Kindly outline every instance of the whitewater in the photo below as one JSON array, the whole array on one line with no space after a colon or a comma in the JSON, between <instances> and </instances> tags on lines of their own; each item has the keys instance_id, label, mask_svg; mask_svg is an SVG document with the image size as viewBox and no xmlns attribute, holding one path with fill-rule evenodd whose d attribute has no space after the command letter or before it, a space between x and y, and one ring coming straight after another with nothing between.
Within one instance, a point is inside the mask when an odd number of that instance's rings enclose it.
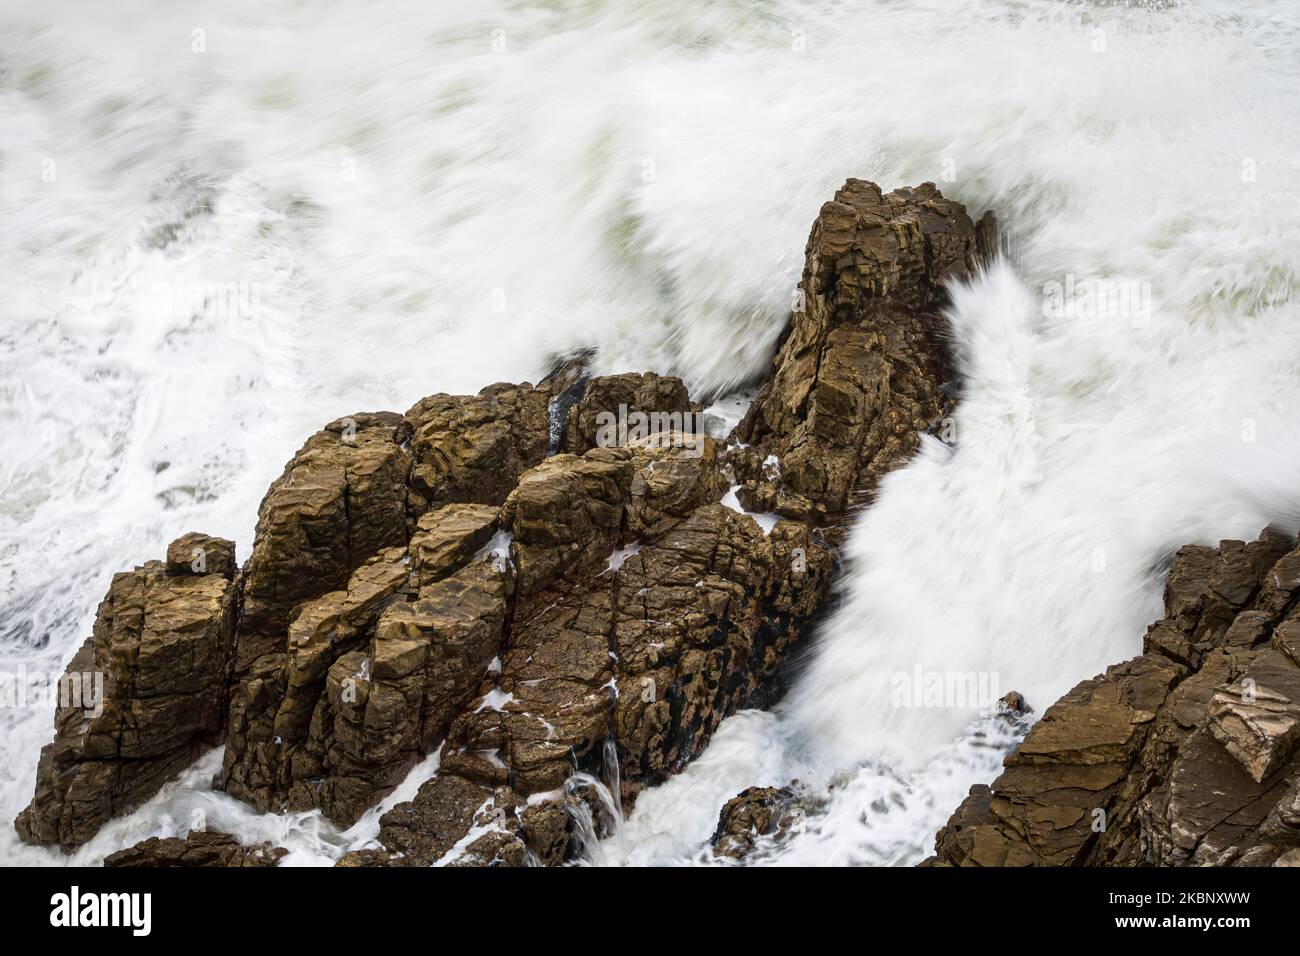
<instances>
[{"instance_id":1,"label":"whitewater","mask_svg":"<svg viewBox=\"0 0 1300 956\"><path fill-rule=\"evenodd\" d=\"M641 797L618 833L590 851L594 863L699 863L723 802L747 786L801 783L814 800L788 840L759 849L757 863L916 863L971 783L990 781L1023 728L969 707L894 707L892 677L915 670L990 673L1040 711L1076 682L1140 651L1143 629L1159 612L1163 572L1177 546L1300 526L1300 337L1300 8L1291 2L1068 3L1045 0L451 2L419 0L307 5L280 0L0 3L0 632L0 672L57 674L86 636L112 573L160 556L169 540L191 529L232 538L246 558L261 495L302 441L326 421L360 410L403 410L424 395L539 378L555 358L590 347L596 372L656 369L735 415L734 391L762 376L787 317L816 210L849 175L894 187L932 181L975 214L994 208L1006 239L999 263L953 294L949 314L962 387L950 443L927 438L915 460L892 474L848 534L836 603L777 709L729 717L697 762ZM38 752L53 734L49 709L0 707L0 862L31 864L88 862L151 835L184 835L195 822L290 848L287 865L325 865L375 836L381 811L412 794L438 765L431 755L394 794L344 834L313 813L264 815L211 790L218 750L72 855L18 843L11 821L32 797ZM1136 284L1150 301L1138 316L1053 313L1044 289L1071 281Z\"/></svg>"}]
</instances>

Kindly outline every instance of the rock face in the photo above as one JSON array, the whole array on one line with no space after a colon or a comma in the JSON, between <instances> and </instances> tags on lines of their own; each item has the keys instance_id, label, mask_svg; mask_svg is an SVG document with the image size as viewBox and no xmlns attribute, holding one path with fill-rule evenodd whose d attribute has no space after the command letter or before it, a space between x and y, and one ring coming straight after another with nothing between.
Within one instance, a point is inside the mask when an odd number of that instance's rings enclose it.
<instances>
[{"instance_id":1,"label":"rock face","mask_svg":"<svg viewBox=\"0 0 1300 956\"><path fill-rule=\"evenodd\" d=\"M16 819L17 832L25 841L74 847L90 839L104 822L141 804L207 748L220 743L234 643L237 599L232 542L189 534L171 545L168 562L150 562L135 570L115 575L97 614L93 632L68 665L62 685L73 694L57 709L55 741L42 750L34 800ZM206 562L192 555L199 547L208 549ZM204 566L209 573L191 572L191 565Z\"/></svg>"},{"instance_id":2,"label":"rock face","mask_svg":"<svg viewBox=\"0 0 1300 956\"><path fill-rule=\"evenodd\" d=\"M944 340L947 327L938 310L945 301L944 282L967 279L996 246L996 226L991 213L975 224L960 203L945 200L931 184L884 194L872 183L850 179L822 209L808 242L796 313L776 356L773 373L737 429L737 438L753 447L735 459L740 501L750 510L829 524L855 503L855 493L868 498L880 476L913 453L920 434L942 417L950 407L940 388L951 376Z\"/></svg>"},{"instance_id":3,"label":"rock face","mask_svg":"<svg viewBox=\"0 0 1300 956\"><path fill-rule=\"evenodd\" d=\"M1223 541L1217 549L1189 545L1177 554L1167 580L1164 617L1147 631L1145 653L1079 685L1050 708L1005 762L1006 769L990 788L975 788L937 838L935 864L964 865L1291 865L1300 844L1300 762L1296 728L1300 713L1300 608L1300 551L1291 537L1267 529L1256 542Z\"/></svg>"},{"instance_id":4,"label":"rock face","mask_svg":"<svg viewBox=\"0 0 1300 956\"><path fill-rule=\"evenodd\" d=\"M283 474L271 486L261 504L252 553L245 572L244 608L240 623L237 671L243 675L264 655L284 652L287 625L305 602L345 586L352 572L379 549L406 544L406 487L412 456L401 446L407 430L401 416L360 414L333 422L312 437L287 465Z\"/></svg>"},{"instance_id":5,"label":"rock face","mask_svg":"<svg viewBox=\"0 0 1300 956\"><path fill-rule=\"evenodd\" d=\"M485 388L473 397L438 394L421 400L405 414L414 464L410 476L411 513L415 516L440 505L463 502L499 505L514 486L523 471L541 461L548 449L550 391L524 385L496 384Z\"/></svg>"},{"instance_id":6,"label":"rock face","mask_svg":"<svg viewBox=\"0 0 1300 956\"><path fill-rule=\"evenodd\" d=\"M782 668L829 590L835 560L822 528L915 446L915 436L943 407L942 282L967 276L992 241L991 219L979 227L929 185L884 196L872 184L850 181L814 224L804 282L809 305L794 316L770 381L737 438L728 444L703 436L698 408L680 380L647 372L591 377L576 362L563 365L540 386L495 384L472 396L431 395L405 413L359 414L333 422L306 442L261 503L251 557L235 585L233 550L200 535L178 539L154 575L167 582L211 579L207 618L224 641L220 667L204 669L203 741L227 740L219 786L262 811L319 810L344 827L393 789L421 758L439 752L439 770L414 796L383 815L378 846L345 857L345 865L562 863L596 837L640 791L682 768L703 749L721 720L741 706L766 706L780 693ZM83 793L49 768L20 829L28 840L82 838L193 758L168 736L165 760L146 776L125 773L116 785L125 793L87 815ZM61 766L85 762L56 742ZM143 856L192 852L171 844Z\"/></svg>"},{"instance_id":7,"label":"rock face","mask_svg":"<svg viewBox=\"0 0 1300 956\"><path fill-rule=\"evenodd\" d=\"M567 417L562 448L566 452L581 454L602 444L607 447L627 441L601 442L602 425L612 425L616 434L620 421L625 431L634 430L639 423L635 416L644 416L644 425L648 428L653 424L656 431L667 431L661 425L667 423L679 432L683 430L686 416L700 411L699 406L691 402L687 389L680 379L646 373L602 376L589 381L581 397Z\"/></svg>"},{"instance_id":8,"label":"rock face","mask_svg":"<svg viewBox=\"0 0 1300 956\"><path fill-rule=\"evenodd\" d=\"M193 830L184 838L151 838L107 856L104 861L105 867L274 867L289 852L283 848L275 847L268 843L253 847L242 846L233 836L216 831Z\"/></svg>"}]
</instances>

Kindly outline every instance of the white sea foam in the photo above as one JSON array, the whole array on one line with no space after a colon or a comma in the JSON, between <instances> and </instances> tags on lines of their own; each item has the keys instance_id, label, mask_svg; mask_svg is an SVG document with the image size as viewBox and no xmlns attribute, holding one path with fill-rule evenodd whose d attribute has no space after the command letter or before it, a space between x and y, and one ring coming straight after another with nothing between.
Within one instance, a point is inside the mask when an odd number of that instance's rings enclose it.
<instances>
[{"instance_id":1,"label":"white sea foam","mask_svg":"<svg viewBox=\"0 0 1300 956\"><path fill-rule=\"evenodd\" d=\"M784 711L732 720L685 780L713 773L717 782L688 814L672 795L697 793L678 781L643 795L625 829L634 859L640 832L682 858L730 792L810 766L878 775L873 786L833 788L844 809L779 852L836 844L835 859L899 862L851 822L874 812L867 791L904 783L940 809L910 818L915 848L967 784L996 767L943 757L970 724L970 711L889 707L888 676L914 668L993 671L1041 708L1068 685L1133 652L1157 605L1161 564L1180 542L1254 534L1269 519L1295 525L1300 494L1300 321L1290 295L1300 263L1300 11L1261 2L1109 5L997 0L536 4L394 0L326 7L261 0L33 4L0 1L0 422L0 669L57 671L85 637L112 572L161 555L168 539L191 529L233 537L246 557L260 495L303 439L327 420L363 409L403 409L422 395L541 376L551 356L592 345L599 371L650 368L683 375L698 395L759 375L786 318L812 216L848 174L894 186L932 180L976 213L995 207L1010 243L1005 265L955 297L956 346L967 376L952 449L934 441L888 482L849 540L845 600ZM76 859L90 860L141 836L185 831L195 805L245 837L293 846L292 862L329 862L350 843L313 815L261 816L208 789L206 764L97 837ZM1148 284L1150 321L1043 316L1041 289L1068 276ZM29 801L49 711L0 711L0 820L9 821ZM63 854L19 846L9 825L0 826L0 860L52 863ZM723 747L733 726L762 728L758 751Z\"/></svg>"}]
</instances>

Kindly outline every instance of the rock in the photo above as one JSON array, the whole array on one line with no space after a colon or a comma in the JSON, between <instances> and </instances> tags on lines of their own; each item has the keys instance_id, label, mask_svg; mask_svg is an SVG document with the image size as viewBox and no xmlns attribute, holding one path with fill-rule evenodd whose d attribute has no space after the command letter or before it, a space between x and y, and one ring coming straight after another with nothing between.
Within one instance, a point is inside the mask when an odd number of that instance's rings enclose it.
<instances>
[{"instance_id":1,"label":"rock","mask_svg":"<svg viewBox=\"0 0 1300 956\"><path fill-rule=\"evenodd\" d=\"M590 843L635 793L681 769L705 747L720 721L740 707L768 706L782 693L784 668L830 587L835 555L819 527L908 452L943 402L942 281L967 275L994 239L991 219L977 226L929 185L884 196L872 185L851 180L815 224L804 283L811 305L794 318L768 384L742 430L752 447L707 438L683 382L647 372L589 378L582 358L564 363L539 386L494 384L471 396L431 395L405 413L359 414L333 422L305 443L263 498L250 558L238 577L230 542L187 534L146 577L167 593L204 588L203 625L221 635L220 668L202 660L203 689L187 704L204 715L114 724L131 762L87 748L71 716L43 764L36 798L19 825L30 838L76 842L192 760L200 743L226 741L220 787L263 811L318 809L344 827L391 790L420 758L441 750L439 771L414 798L388 812L378 847L348 855L344 865L559 863ZM611 794L570 786L575 773L618 781ZM110 698L147 711L140 688L110 689ZM727 492L739 481L739 500L785 516L743 514Z\"/></svg>"},{"instance_id":2,"label":"rock","mask_svg":"<svg viewBox=\"0 0 1300 956\"><path fill-rule=\"evenodd\" d=\"M975 851L974 838L980 826L989 819L993 791L988 785L976 784L971 786L966 797L954 812L936 838L936 854L922 862L920 866L948 866L971 859Z\"/></svg>"},{"instance_id":3,"label":"rock","mask_svg":"<svg viewBox=\"0 0 1300 956\"><path fill-rule=\"evenodd\" d=\"M264 843L254 847L243 846L231 835L215 831L192 830L185 838L150 838L125 849L109 855L104 860L104 867L274 867L289 851Z\"/></svg>"},{"instance_id":4,"label":"rock","mask_svg":"<svg viewBox=\"0 0 1300 956\"><path fill-rule=\"evenodd\" d=\"M520 595L531 595L560 573L581 573L610 554L618 540L622 528L623 504L629 490L633 471L631 455L623 450L594 449L582 458L567 454L556 455L524 474L503 505L503 523L513 536L511 556L518 569Z\"/></svg>"},{"instance_id":5,"label":"rock","mask_svg":"<svg viewBox=\"0 0 1300 956\"><path fill-rule=\"evenodd\" d=\"M282 476L272 484L261 504L253 548L245 576L244 608L240 623L237 670L244 674L262 655L286 652L287 626L305 602L344 587L353 571L382 548L406 545L406 484L412 458L401 446L403 422L399 415L383 413L355 415L332 423L312 437L287 465Z\"/></svg>"},{"instance_id":6,"label":"rock","mask_svg":"<svg viewBox=\"0 0 1300 956\"><path fill-rule=\"evenodd\" d=\"M367 652L341 658L330 671L327 697L319 710L320 740L314 748L324 754L321 805L329 817L346 826L401 781L420 756L438 749L453 719L483 685L489 666L500 652L513 578L508 570L497 570L490 559L481 559L443 580L423 587L414 600L394 602L380 616ZM347 695L349 678L354 683L354 694Z\"/></svg>"},{"instance_id":7,"label":"rock","mask_svg":"<svg viewBox=\"0 0 1300 956\"><path fill-rule=\"evenodd\" d=\"M789 826L796 794L791 788L751 787L729 800L720 812L719 823L710 841L714 856L742 860L752 852L759 837L773 834Z\"/></svg>"},{"instance_id":8,"label":"rock","mask_svg":"<svg viewBox=\"0 0 1300 956\"><path fill-rule=\"evenodd\" d=\"M380 840L391 854L400 854L405 865L425 867L437 863L441 865L520 866L524 864L527 853L516 799L509 789L484 787L449 773L440 773L421 786L414 800L399 805L381 816Z\"/></svg>"},{"instance_id":9,"label":"rock","mask_svg":"<svg viewBox=\"0 0 1300 956\"><path fill-rule=\"evenodd\" d=\"M636 539L653 537L662 534L697 508L718 501L728 489L720 464L719 442L701 435L696 444L675 441L675 433L669 433L663 441L649 438L630 443L634 469L628 492L628 501L625 516L627 535Z\"/></svg>"},{"instance_id":10,"label":"rock","mask_svg":"<svg viewBox=\"0 0 1300 956\"><path fill-rule=\"evenodd\" d=\"M97 614L93 632L69 664L62 681L68 689L82 692L81 701L70 700L56 712L54 742L41 751L34 800L16 819L17 832L27 842L74 847L90 839L106 820L136 808L207 748L219 744L223 727L237 607L237 585L222 572L170 574L164 562L153 562L115 576ZM174 542L168 553L188 548L193 536ZM226 571L219 560L212 565Z\"/></svg>"},{"instance_id":11,"label":"rock","mask_svg":"<svg viewBox=\"0 0 1300 956\"><path fill-rule=\"evenodd\" d=\"M413 518L442 505L454 503L502 504L523 471L540 463L547 452L549 428L548 408L551 397L549 391L524 385L494 384L471 397L440 394L424 398L405 414L414 464L410 476L410 505Z\"/></svg>"},{"instance_id":12,"label":"rock","mask_svg":"<svg viewBox=\"0 0 1300 956\"><path fill-rule=\"evenodd\" d=\"M438 581L462 567L490 541L499 524L499 509L494 506L467 504L452 504L427 513L420 518L410 542L410 555L415 585L421 586Z\"/></svg>"},{"instance_id":13,"label":"rock","mask_svg":"<svg viewBox=\"0 0 1300 956\"><path fill-rule=\"evenodd\" d=\"M567 418L562 450L579 456L595 447L619 447L646 435L635 435L639 428L656 435L671 431L703 433L702 425L695 428L699 406L692 403L685 385L680 379L648 372L593 377L587 382L581 398L573 407Z\"/></svg>"},{"instance_id":14,"label":"rock","mask_svg":"<svg viewBox=\"0 0 1300 956\"><path fill-rule=\"evenodd\" d=\"M234 542L200 533L188 533L174 540L167 548L166 564L168 573L182 575L218 574L232 581L237 570Z\"/></svg>"},{"instance_id":15,"label":"rock","mask_svg":"<svg viewBox=\"0 0 1300 956\"><path fill-rule=\"evenodd\" d=\"M935 863L958 865L1269 865L1300 843L1300 805L1292 805L1300 758L1296 751L1296 700L1300 698L1300 666L1286 651L1288 638L1300 624L1295 603L1300 552L1291 537L1268 528L1256 542L1225 541L1215 550L1196 545L1179 550L1167 577L1164 616L1148 630L1145 653L1079 685L1049 709L1012 754L988 795L972 793L937 837Z\"/></svg>"},{"instance_id":16,"label":"rock","mask_svg":"<svg viewBox=\"0 0 1300 956\"><path fill-rule=\"evenodd\" d=\"M832 523L862 495L868 500L880 476L913 453L922 433L949 410L941 386L952 376L944 342L948 327L939 312L946 300L945 282L967 279L994 250L996 228L990 214L977 227L960 203L945 200L932 184L883 194L873 183L850 179L822 209L808 240L798 306L776 356L773 372L735 432L736 439L751 446L732 458L742 486L737 495L746 508L824 524Z\"/></svg>"},{"instance_id":17,"label":"rock","mask_svg":"<svg viewBox=\"0 0 1300 956\"><path fill-rule=\"evenodd\" d=\"M1252 662L1247 678L1215 692L1208 706L1208 728L1216 740L1243 765L1258 784L1288 761L1300 740L1300 670L1276 652L1272 660L1267 657ZM1259 684L1262 678L1277 681L1271 686Z\"/></svg>"},{"instance_id":18,"label":"rock","mask_svg":"<svg viewBox=\"0 0 1300 956\"><path fill-rule=\"evenodd\" d=\"M329 670L343 655L365 643L382 608L410 580L405 548L388 548L360 566L350 577L346 590L330 592L303 606L289 628L286 652L261 657L251 672L243 676L232 692L227 745L221 779L222 789L262 810L303 810L321 806L319 781L327 748L319 733L320 707Z\"/></svg>"}]
</instances>

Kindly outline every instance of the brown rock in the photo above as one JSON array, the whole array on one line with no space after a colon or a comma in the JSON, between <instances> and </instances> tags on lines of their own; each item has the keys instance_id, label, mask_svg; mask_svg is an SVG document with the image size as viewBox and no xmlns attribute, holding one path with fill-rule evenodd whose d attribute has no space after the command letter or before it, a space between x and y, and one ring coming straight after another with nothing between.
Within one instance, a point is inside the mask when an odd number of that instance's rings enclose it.
<instances>
[{"instance_id":1,"label":"brown rock","mask_svg":"<svg viewBox=\"0 0 1300 956\"><path fill-rule=\"evenodd\" d=\"M125 849L109 855L104 860L104 867L274 867L289 851L266 843L253 847L241 845L233 836L216 831L193 830L184 838L150 838Z\"/></svg>"},{"instance_id":2,"label":"brown rock","mask_svg":"<svg viewBox=\"0 0 1300 956\"><path fill-rule=\"evenodd\" d=\"M430 509L453 503L502 504L523 471L543 461L548 445L550 392L524 385L496 384L485 388L473 397L439 394L422 399L405 414L414 464L410 475L410 506L413 519Z\"/></svg>"},{"instance_id":3,"label":"brown rock","mask_svg":"<svg viewBox=\"0 0 1300 956\"><path fill-rule=\"evenodd\" d=\"M699 407L692 403L686 388L680 379L648 372L593 377L587 383L582 396L568 415L562 449L570 453L580 455L595 447L619 447L629 443L629 436L642 426L655 434L670 432L703 432L702 428L694 428Z\"/></svg>"},{"instance_id":4,"label":"brown rock","mask_svg":"<svg viewBox=\"0 0 1300 956\"><path fill-rule=\"evenodd\" d=\"M321 806L319 784L327 743L321 739L320 724L326 717L319 711L329 671L338 659L365 643L384 604L409 582L405 548L392 548L382 551L351 574L346 590L328 593L303 606L289 628L285 653L263 655L239 681L231 696L229 734L222 774L222 789L262 810L305 809Z\"/></svg>"},{"instance_id":5,"label":"brown rock","mask_svg":"<svg viewBox=\"0 0 1300 956\"><path fill-rule=\"evenodd\" d=\"M719 823L710 841L714 856L742 860L752 852L759 837L774 834L790 825L796 793L790 788L750 787L727 802L720 813Z\"/></svg>"},{"instance_id":6,"label":"brown rock","mask_svg":"<svg viewBox=\"0 0 1300 956\"><path fill-rule=\"evenodd\" d=\"M382 548L406 545L406 481L412 458L401 446L403 419L391 413L355 415L332 423L308 440L268 491L261 504L253 548L246 574L244 611L240 623L237 668L243 674L261 655L286 652L287 627L303 604L325 593L342 589L353 571Z\"/></svg>"},{"instance_id":7,"label":"brown rock","mask_svg":"<svg viewBox=\"0 0 1300 956\"><path fill-rule=\"evenodd\" d=\"M1217 550L1192 545L1178 552L1167 579L1164 617L1147 631L1146 653L1079 685L1050 709L1005 762L1006 770L993 784L988 800L969 798L935 840L938 862L960 865L1269 865L1300 843L1300 812L1292 809L1294 775L1300 771L1294 701L1300 693L1300 669L1285 647L1297 621L1294 603L1300 554L1293 539L1269 528L1255 542L1224 541Z\"/></svg>"},{"instance_id":8,"label":"brown rock","mask_svg":"<svg viewBox=\"0 0 1300 956\"><path fill-rule=\"evenodd\" d=\"M194 532L181 536L172 542L167 548L166 565L169 573L187 575L218 574L232 581L237 569L234 543L229 540Z\"/></svg>"},{"instance_id":9,"label":"brown rock","mask_svg":"<svg viewBox=\"0 0 1300 956\"><path fill-rule=\"evenodd\" d=\"M587 571L610 554L619 539L623 522L623 510L634 468L630 453L624 450L595 449L580 458L569 454L556 455L524 475L503 506L503 525L513 534L512 557L518 569L520 595L531 595L559 574Z\"/></svg>"},{"instance_id":10,"label":"brown rock","mask_svg":"<svg viewBox=\"0 0 1300 956\"><path fill-rule=\"evenodd\" d=\"M499 524L499 508L490 505L452 504L427 513L419 519L410 542L412 573L417 587L441 580L465 565L490 541Z\"/></svg>"},{"instance_id":11,"label":"brown rock","mask_svg":"<svg viewBox=\"0 0 1300 956\"><path fill-rule=\"evenodd\" d=\"M946 300L945 282L969 278L980 261L993 252L995 227L990 216L977 228L961 204L944 199L931 183L883 195L875 184L851 179L822 209L809 238L800 289L801 301L776 357L774 371L736 431L736 438L749 445L732 459L743 486L738 495L748 509L829 524L854 503L855 492L869 497L879 477L915 451L919 435L945 414L949 406L939 387L951 376L944 341L947 326L938 312Z\"/></svg>"},{"instance_id":12,"label":"brown rock","mask_svg":"<svg viewBox=\"0 0 1300 956\"><path fill-rule=\"evenodd\" d=\"M57 710L55 741L42 750L34 800L14 821L19 834L27 842L74 847L90 839L107 820L137 807L207 748L219 743L223 724L237 604L237 585L221 573L171 575L163 562L151 562L133 571L116 574L99 609L92 634L73 658L64 675L64 687L82 693Z\"/></svg>"}]
</instances>

